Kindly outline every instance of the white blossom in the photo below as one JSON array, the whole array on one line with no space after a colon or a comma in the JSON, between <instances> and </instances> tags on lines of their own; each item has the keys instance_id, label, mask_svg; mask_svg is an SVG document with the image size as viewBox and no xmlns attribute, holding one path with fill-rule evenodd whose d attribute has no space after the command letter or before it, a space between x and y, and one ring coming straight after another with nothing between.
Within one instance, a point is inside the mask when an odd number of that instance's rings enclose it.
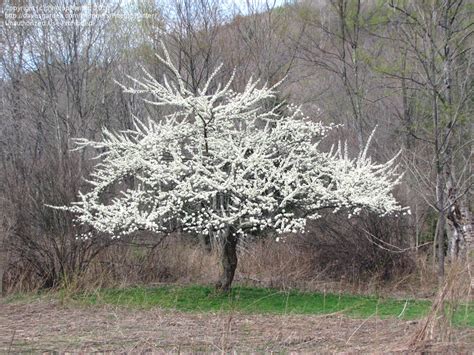
<instances>
[{"instance_id":1,"label":"white blossom","mask_svg":"<svg viewBox=\"0 0 474 355\"><path fill-rule=\"evenodd\" d=\"M55 207L74 212L79 223L93 226L97 230L116 237L142 230L167 233L176 227L188 232L216 235L229 225L236 236L252 232L273 230L279 233L303 232L308 218L319 218L322 209L341 210L355 216L364 209L383 215L403 210L393 196L392 190L402 176L396 173L396 157L383 164L373 162L367 155L368 145L355 159L348 156L347 147L340 144L327 152L319 151L319 141L330 132L334 125L327 126L305 117L298 106L288 105L286 114L276 113L283 109L279 106L268 109L268 102L276 96L276 86L271 87L251 78L242 92L231 91L231 81L210 90L219 67L196 96L186 86L164 48L164 58L160 58L174 74L173 81L166 77L159 81L146 72L142 80L131 78L135 87L122 86L127 93L144 95L147 104L171 107L173 113L156 119L142 120L134 117L134 129L119 132L103 129L103 140L98 142L82 138L76 140L77 149L91 147L101 151L97 158L99 162L90 178L91 190L79 194L79 200L70 206ZM131 176L136 179L133 185L124 182ZM111 192L116 192L112 199L106 197Z\"/></svg>"}]
</instances>

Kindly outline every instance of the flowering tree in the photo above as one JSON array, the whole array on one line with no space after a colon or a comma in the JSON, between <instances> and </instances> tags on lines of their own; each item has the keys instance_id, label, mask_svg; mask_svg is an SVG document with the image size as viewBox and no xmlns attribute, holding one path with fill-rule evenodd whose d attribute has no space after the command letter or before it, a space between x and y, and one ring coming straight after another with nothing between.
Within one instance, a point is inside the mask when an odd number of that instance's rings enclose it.
<instances>
[{"instance_id":1,"label":"flowering tree","mask_svg":"<svg viewBox=\"0 0 474 355\"><path fill-rule=\"evenodd\" d=\"M126 93L145 95L144 100L151 105L171 107L173 113L145 121L135 118L135 128L117 133L103 129L104 139L99 142L82 139L76 139L78 149L92 147L102 152L96 157L101 160L91 177L92 190L80 195L79 201L62 208L76 213L78 221L114 237L130 234L138 230L147 230L158 233L168 233L174 230L210 235L220 238L223 246L222 258L223 270L217 286L226 292L230 287L237 264L236 248L239 238L257 232L288 233L304 232L306 220L318 218L322 209L343 210L350 215L365 209L384 215L402 210L390 192L402 176L395 173L395 157L384 164L373 163L367 155L367 146L356 158L351 159L341 144L327 152L318 151L318 143L333 127L314 122L303 115L298 107L289 105L286 114L277 113L282 107L269 107L268 102L276 96L275 87L259 86L257 80L250 80L242 92L236 92L230 89L232 79L225 85L212 88L218 68L198 93L189 91L164 47L164 57L158 57L173 72L173 80L166 77L160 82L146 72L143 80L132 79L134 87L122 86ZM135 187L124 187L123 180L132 175L135 179ZM112 190L121 190L112 200L103 196Z\"/></svg>"}]
</instances>

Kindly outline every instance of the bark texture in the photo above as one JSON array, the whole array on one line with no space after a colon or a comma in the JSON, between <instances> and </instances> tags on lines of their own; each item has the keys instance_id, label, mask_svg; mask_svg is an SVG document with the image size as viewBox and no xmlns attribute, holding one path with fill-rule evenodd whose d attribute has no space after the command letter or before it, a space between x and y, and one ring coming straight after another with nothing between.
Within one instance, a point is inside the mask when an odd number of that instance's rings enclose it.
<instances>
[{"instance_id":1,"label":"bark texture","mask_svg":"<svg viewBox=\"0 0 474 355\"><path fill-rule=\"evenodd\" d=\"M232 234L228 226L225 231L223 236L222 255L221 259L222 263L222 269L220 277L216 285L216 289L222 292L229 292L232 284L237 266L238 259L237 258L237 249L238 237Z\"/></svg>"}]
</instances>

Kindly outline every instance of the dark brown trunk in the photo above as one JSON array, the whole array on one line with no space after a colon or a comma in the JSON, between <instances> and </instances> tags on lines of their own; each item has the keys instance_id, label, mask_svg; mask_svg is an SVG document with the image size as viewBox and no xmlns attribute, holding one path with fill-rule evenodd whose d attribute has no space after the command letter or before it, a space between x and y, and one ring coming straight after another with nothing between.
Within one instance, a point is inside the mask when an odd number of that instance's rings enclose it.
<instances>
[{"instance_id":1,"label":"dark brown trunk","mask_svg":"<svg viewBox=\"0 0 474 355\"><path fill-rule=\"evenodd\" d=\"M8 258L9 260L8 254L6 248L7 241L6 240L6 235L8 231L3 230L3 235L4 236L0 235L0 297L4 296L5 295L4 282L4 278L6 271L8 263Z\"/></svg>"},{"instance_id":2,"label":"dark brown trunk","mask_svg":"<svg viewBox=\"0 0 474 355\"><path fill-rule=\"evenodd\" d=\"M221 275L216 285L216 289L221 292L229 292L232 284L237 266L237 249L238 237L232 234L228 226L225 231L223 236L222 255L222 270Z\"/></svg>"},{"instance_id":3,"label":"dark brown trunk","mask_svg":"<svg viewBox=\"0 0 474 355\"><path fill-rule=\"evenodd\" d=\"M445 244L445 224L446 220L444 211L441 211L439 216L438 223L439 223L438 228L438 234L437 238L438 244L438 276L441 282L444 278L444 272L445 252L444 248Z\"/></svg>"},{"instance_id":4,"label":"dark brown trunk","mask_svg":"<svg viewBox=\"0 0 474 355\"><path fill-rule=\"evenodd\" d=\"M208 253L209 253L212 251L211 240L211 236L203 234L199 234L199 240L202 248Z\"/></svg>"}]
</instances>

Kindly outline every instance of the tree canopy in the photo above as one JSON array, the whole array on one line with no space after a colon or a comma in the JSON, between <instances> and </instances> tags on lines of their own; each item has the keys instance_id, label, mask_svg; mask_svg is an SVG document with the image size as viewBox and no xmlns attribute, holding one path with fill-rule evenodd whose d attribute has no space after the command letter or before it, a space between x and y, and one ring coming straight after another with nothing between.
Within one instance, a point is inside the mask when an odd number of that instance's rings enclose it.
<instances>
[{"instance_id":1,"label":"tree canopy","mask_svg":"<svg viewBox=\"0 0 474 355\"><path fill-rule=\"evenodd\" d=\"M350 216L366 209L382 215L403 210L392 195L392 190L402 176L396 173L396 157L383 164L373 162L367 154L368 146L355 158L350 158L342 143L327 152L319 150L319 143L335 125L328 126L304 116L299 107L289 104L282 115L281 105L270 105L277 92L276 86L260 85L258 80L250 80L242 92L236 92L231 89L232 78L224 85L214 84L215 71L201 90L195 95L188 89L164 47L164 55L160 60L168 66L174 76L171 80L164 76L161 83L145 71L145 78L140 80L131 78L135 87L122 86L127 93L145 95L144 100L151 105L170 106L173 112L160 118L136 119L134 128L126 131L114 132L104 129L103 140L98 142L85 139L76 139L77 148L92 147L102 152L96 157L101 160L91 177L92 190L80 196L80 201L66 208L77 214L78 221L92 225L95 229L116 236L131 233L140 229L166 233L177 228L202 234L217 233L230 226L232 234L244 235L253 231L273 230L279 233L304 231L306 218L318 218L322 209L345 210ZM132 175L137 183L122 189L112 200L104 199L104 193Z\"/></svg>"}]
</instances>

